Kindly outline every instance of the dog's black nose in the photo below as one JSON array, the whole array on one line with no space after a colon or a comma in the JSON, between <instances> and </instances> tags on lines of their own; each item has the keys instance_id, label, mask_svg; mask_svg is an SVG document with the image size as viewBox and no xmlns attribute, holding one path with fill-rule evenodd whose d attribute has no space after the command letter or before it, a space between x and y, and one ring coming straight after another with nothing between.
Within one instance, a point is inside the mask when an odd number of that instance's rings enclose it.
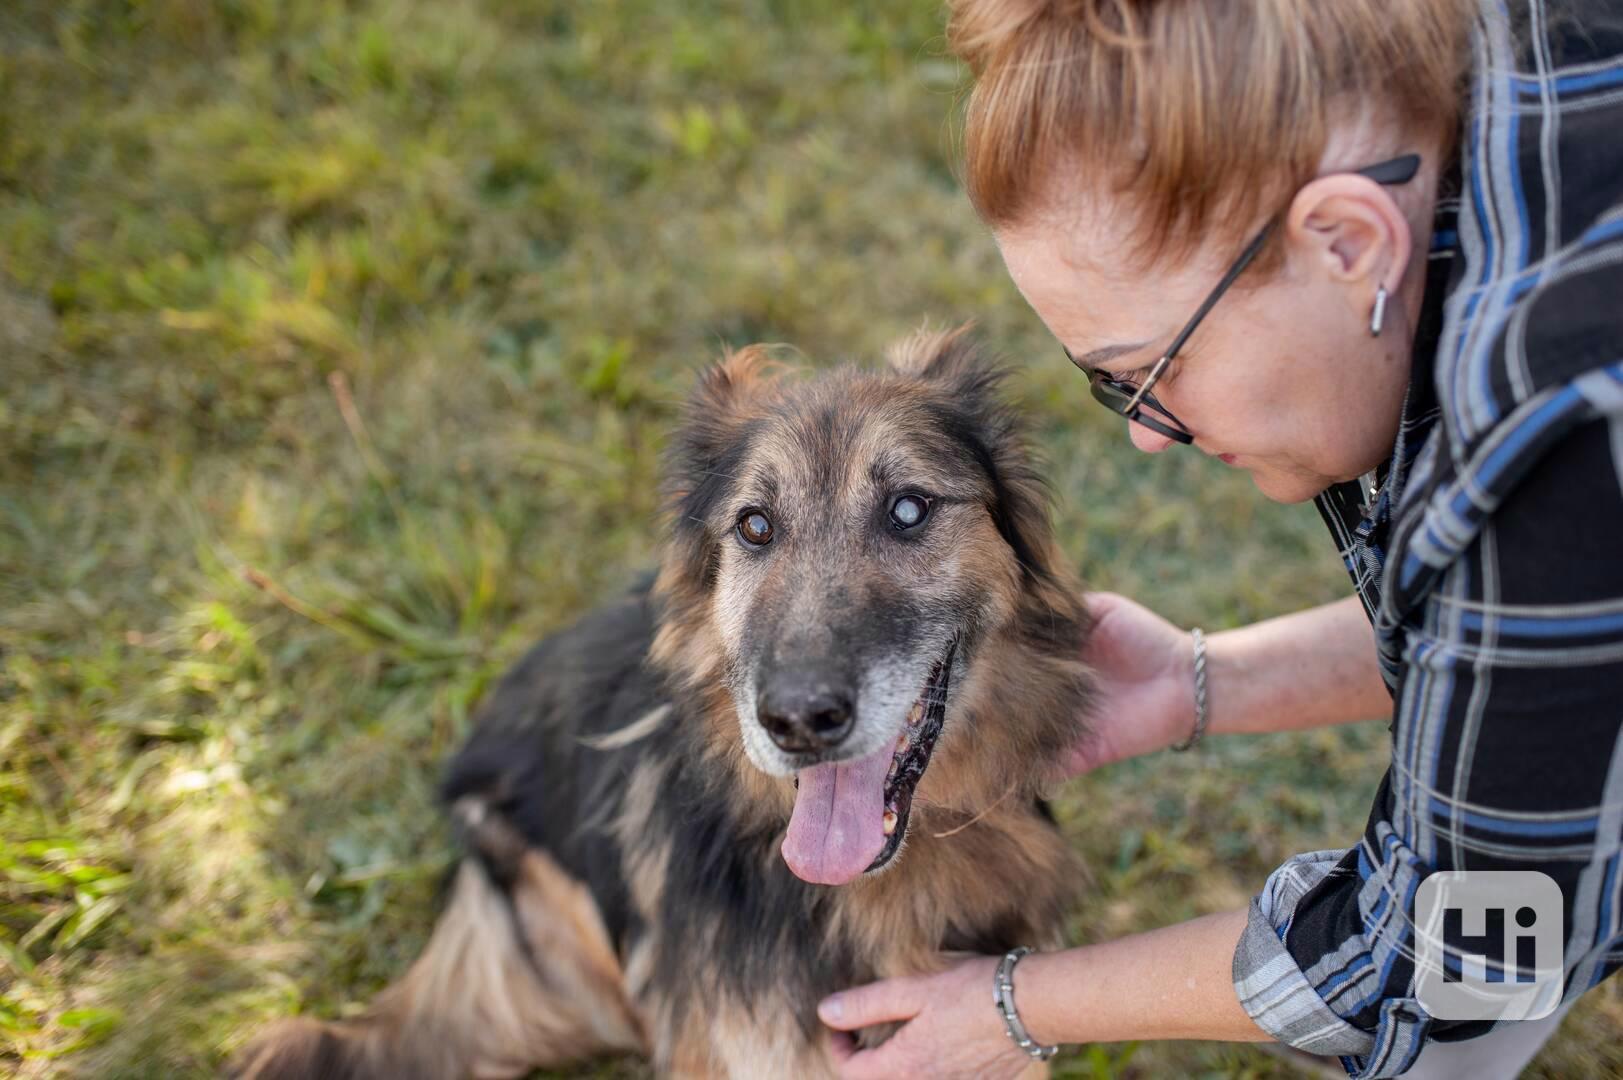
<instances>
[{"instance_id":1,"label":"dog's black nose","mask_svg":"<svg viewBox=\"0 0 1623 1080\"><path fill-rule=\"evenodd\" d=\"M852 694L822 673L798 672L777 674L760 692L757 703L758 719L776 745L788 753L812 753L835 747L848 736L854 725Z\"/></svg>"}]
</instances>

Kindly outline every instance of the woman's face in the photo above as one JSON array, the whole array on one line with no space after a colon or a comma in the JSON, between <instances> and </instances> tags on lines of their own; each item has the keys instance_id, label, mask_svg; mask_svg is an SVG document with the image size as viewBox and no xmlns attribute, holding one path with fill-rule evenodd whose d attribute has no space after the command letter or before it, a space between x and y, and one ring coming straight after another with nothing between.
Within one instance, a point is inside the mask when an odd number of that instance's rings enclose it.
<instances>
[{"instance_id":1,"label":"woman's face","mask_svg":"<svg viewBox=\"0 0 1623 1080\"><path fill-rule=\"evenodd\" d=\"M1423 281L1421 260L1392 291L1382 336L1370 334L1370 314L1378 277L1360 278L1355 260L1377 255L1353 250L1365 240L1317 234L1312 216L1295 216L1267 242L1287 245L1282 267L1265 275L1253 268L1224 294L1152 389L1155 396L1194 436L1193 447L1249 473L1262 494L1281 503L1307 500L1333 483L1358 477L1391 456L1409 372L1408 343ZM1098 204L1067 214L1067 223L1003 230L996 236L1011 275L1030 305L1079 363L1139 383L1224 273L1239 249L1207 250L1177 266L1144 272L1111 255L1128 249L1127 212ZM1138 449L1154 454L1177 444L1133 422L1130 439Z\"/></svg>"}]
</instances>

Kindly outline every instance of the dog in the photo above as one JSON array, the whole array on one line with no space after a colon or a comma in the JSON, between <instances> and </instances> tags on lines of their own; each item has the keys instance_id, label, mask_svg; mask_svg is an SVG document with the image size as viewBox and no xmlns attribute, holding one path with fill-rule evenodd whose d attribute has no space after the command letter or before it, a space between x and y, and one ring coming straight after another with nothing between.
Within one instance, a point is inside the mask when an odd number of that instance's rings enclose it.
<instances>
[{"instance_id":1,"label":"dog","mask_svg":"<svg viewBox=\"0 0 1623 1080\"><path fill-rule=\"evenodd\" d=\"M361 1015L340 1022L286 1021L249 1048L235 1073L242 1077L504 1078L601 1054L644 1054L661 1074L688 1076L832 1075L835 1062L814 1010L826 993L879 978L939 970L945 954L1060 946L1080 869L1040 797L1054 764L1082 736L1094 683L1080 656L1090 627L1078 583L1053 544L1044 488L999 385L1002 375L960 331L917 334L891 349L885 370L842 368L804 379L775 365L761 346L733 352L699 378L667 457L670 529L656 576L535 647L494 689L446 777L443 793L465 849L426 952Z\"/></svg>"}]
</instances>

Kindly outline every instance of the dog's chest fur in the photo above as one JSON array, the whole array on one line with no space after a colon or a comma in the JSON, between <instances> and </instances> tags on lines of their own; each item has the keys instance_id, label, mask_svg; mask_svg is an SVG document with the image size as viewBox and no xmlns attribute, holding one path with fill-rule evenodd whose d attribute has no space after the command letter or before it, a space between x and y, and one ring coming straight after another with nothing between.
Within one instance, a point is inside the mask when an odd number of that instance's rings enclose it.
<instances>
[{"instance_id":1,"label":"dog's chest fur","mask_svg":"<svg viewBox=\"0 0 1623 1080\"><path fill-rule=\"evenodd\" d=\"M623 967L626 997L644 1018L652 1055L670 1071L731 1071L731 1064L769 1050L822 1061L822 1039L814 1007L829 992L880 977L925 971L940 965L940 950L996 953L1016 944L1057 945L1074 875L1070 849L1037 805L1006 805L950 837L932 836L922 819L894 867L839 889L807 884L790 873L778 851L784 828L783 803L760 805L740 796L738 773L706 742L701 721L645 663L655 619L647 592L640 592L537 646L496 688L470 741L450 767L445 793L454 805L473 799L511 831L470 830L466 839L499 884L512 876L516 852L488 837L515 834L588 888ZM725 1059L688 1070L677 1059L707 1054Z\"/></svg>"}]
</instances>

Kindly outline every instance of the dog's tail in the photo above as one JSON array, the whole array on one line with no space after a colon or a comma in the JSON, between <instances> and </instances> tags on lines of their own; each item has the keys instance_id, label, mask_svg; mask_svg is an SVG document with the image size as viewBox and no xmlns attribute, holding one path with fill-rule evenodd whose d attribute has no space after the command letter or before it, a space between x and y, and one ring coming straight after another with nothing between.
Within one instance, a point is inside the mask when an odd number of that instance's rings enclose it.
<instances>
[{"instance_id":1,"label":"dog's tail","mask_svg":"<svg viewBox=\"0 0 1623 1080\"><path fill-rule=\"evenodd\" d=\"M625 999L620 968L598 910L588 890L541 851L523 845L509 825L464 800L455 808L476 835L482 855L493 846L511 858L494 866L504 885L492 880L492 863L469 858L458 869L449 903L424 952L401 980L387 988L360 1017L333 1022L296 1019L277 1024L248 1046L231 1071L236 1080L448 1080L465 1077L520 1077L537 1068L611 1052L647 1052L638 1016Z\"/></svg>"}]
</instances>

